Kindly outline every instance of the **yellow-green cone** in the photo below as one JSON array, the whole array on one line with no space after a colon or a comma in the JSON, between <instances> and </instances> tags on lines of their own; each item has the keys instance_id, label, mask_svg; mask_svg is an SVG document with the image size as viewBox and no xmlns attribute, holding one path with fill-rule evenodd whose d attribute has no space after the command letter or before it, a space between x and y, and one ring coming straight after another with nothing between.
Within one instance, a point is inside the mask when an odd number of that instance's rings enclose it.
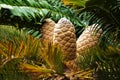
<instances>
[{"instance_id":1,"label":"yellow-green cone","mask_svg":"<svg viewBox=\"0 0 120 80\"><path fill-rule=\"evenodd\" d=\"M54 28L53 39L53 44L55 45L59 45L63 51L64 53L65 51L65 59L68 60L72 60L76 58L76 38L74 26L70 21L65 18L61 18L55 26Z\"/></svg>"},{"instance_id":2,"label":"yellow-green cone","mask_svg":"<svg viewBox=\"0 0 120 80\"><path fill-rule=\"evenodd\" d=\"M44 24L43 25L41 30L42 36L42 41L44 42L48 41L46 42L52 42L53 40L53 33L54 27L56 23L52 20L50 19L46 19Z\"/></svg>"},{"instance_id":3,"label":"yellow-green cone","mask_svg":"<svg viewBox=\"0 0 120 80\"><path fill-rule=\"evenodd\" d=\"M84 53L85 51L94 46L97 44L102 32L102 29L99 29L98 31L99 26L95 25L97 26L94 25L90 26L86 27L86 28L77 40L76 44L77 42L77 55L80 55Z\"/></svg>"}]
</instances>

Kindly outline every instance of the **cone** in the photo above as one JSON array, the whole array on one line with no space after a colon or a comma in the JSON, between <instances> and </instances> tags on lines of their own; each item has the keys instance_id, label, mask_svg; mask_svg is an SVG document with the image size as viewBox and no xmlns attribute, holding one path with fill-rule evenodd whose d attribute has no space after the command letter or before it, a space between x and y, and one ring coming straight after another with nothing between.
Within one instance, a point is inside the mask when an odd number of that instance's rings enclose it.
<instances>
[{"instance_id":1,"label":"cone","mask_svg":"<svg viewBox=\"0 0 120 80\"><path fill-rule=\"evenodd\" d=\"M59 45L65 54L65 60L72 60L76 58L76 38L74 26L70 21L65 18L61 18L55 26L54 28L53 41L54 46L55 45Z\"/></svg>"},{"instance_id":2,"label":"cone","mask_svg":"<svg viewBox=\"0 0 120 80\"><path fill-rule=\"evenodd\" d=\"M55 22L54 21L50 19L46 19L44 24L43 25L41 30L42 36L42 41L44 42L48 41L46 42L51 42L52 44L53 40L53 32L55 24Z\"/></svg>"},{"instance_id":3,"label":"cone","mask_svg":"<svg viewBox=\"0 0 120 80\"><path fill-rule=\"evenodd\" d=\"M93 46L97 45L99 39L102 33L102 29L98 29L101 28L99 26L94 24L94 25L86 27L86 28L77 40L76 44L77 42L77 55L83 55L81 54L85 53L85 51L92 47L95 47Z\"/></svg>"}]
</instances>

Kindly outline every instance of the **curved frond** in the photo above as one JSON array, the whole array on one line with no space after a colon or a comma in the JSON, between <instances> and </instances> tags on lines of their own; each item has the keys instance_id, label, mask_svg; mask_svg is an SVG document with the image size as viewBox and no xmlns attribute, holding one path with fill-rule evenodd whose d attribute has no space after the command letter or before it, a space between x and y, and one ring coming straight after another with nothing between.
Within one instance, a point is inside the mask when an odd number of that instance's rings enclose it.
<instances>
[{"instance_id":1,"label":"curved frond","mask_svg":"<svg viewBox=\"0 0 120 80\"><path fill-rule=\"evenodd\" d=\"M74 23L72 24L75 24L79 26L81 26L80 23L80 22L77 18L75 14L75 11L67 7L63 6L63 4L58 3L55 5L51 2L48 0L44 0L40 1L42 0L38 1L40 0L36 1L34 0L20 1L16 0L18 1L14 2L14 0L13 1L11 0L12 1L7 0L2 0L0 5L2 14L1 13L1 17L6 17L4 16L5 14L8 16L7 18L10 19L12 18L13 19L17 17L19 19L21 20L19 21L25 20L27 22L34 21L35 25L36 23L39 24L43 21L41 20L44 20L46 18L51 18L56 21L58 21L60 18L65 17L69 19ZM12 2L13 2L15 3L13 4ZM3 19L7 19L5 18L3 18ZM9 14L6 13L11 13ZM17 19L16 21L18 21ZM51 3L48 3L49 2Z\"/></svg>"},{"instance_id":2,"label":"curved frond","mask_svg":"<svg viewBox=\"0 0 120 80\"><path fill-rule=\"evenodd\" d=\"M45 74L47 78L48 77L54 73L55 74L62 74L63 70L63 62L62 51L58 47L51 45L53 44L42 43L40 39L34 38L32 36L25 34L25 32L22 33L22 29L21 32L14 27L7 26L1 26L0 29L0 48L0 78L2 74L3 75L3 79L8 79L10 77L11 80L10 74L9 76L10 72L12 72L11 75L12 75L16 74L17 76L15 77L16 79L21 76L25 74L26 75L27 75L26 77L32 76L33 78L37 78ZM24 80L24 77L22 77L19 79L23 78L23 80ZM9 66L10 68L10 69L8 68ZM17 66L15 67L16 64ZM16 70L17 67L17 72ZM7 77L4 76L6 75ZM13 64L15 63L15 65ZM29 74L30 72L30 76ZM20 73L21 75L19 75ZM13 66L10 66L11 65Z\"/></svg>"},{"instance_id":3,"label":"curved frond","mask_svg":"<svg viewBox=\"0 0 120 80\"><path fill-rule=\"evenodd\" d=\"M79 60L79 65L81 69L83 69L90 68L95 70L95 75L97 75L97 78L102 80L106 79L110 80L108 79L114 79L112 80L117 79L119 79L120 78L118 73L120 72L120 64L119 66L120 61L119 63L120 57L120 48L116 47L109 46L108 48L104 50L98 46L94 48L92 48L87 52L78 58Z\"/></svg>"},{"instance_id":4,"label":"curved frond","mask_svg":"<svg viewBox=\"0 0 120 80\"><path fill-rule=\"evenodd\" d=\"M106 43L101 43L103 47L103 44L107 43L105 42L110 43L108 42L112 43L112 42L117 43L113 41L115 41L119 40L120 36L119 37L120 31L120 8L119 10L120 5L120 1L118 0L99 0L101 1L95 0L82 0L85 2L84 6L86 7L82 8L77 8L80 9L79 15L80 13L80 16L82 12L84 14L85 11L89 16L88 21L86 20L85 22L89 22L89 25L96 24L97 24L101 27L103 31L102 36L100 40L100 42L104 42ZM111 42L110 41L109 36L110 38L112 34L114 34L114 38L111 39ZM68 3L72 2L72 0L63 0L63 2L66 1L68 1ZM74 5L77 6L81 6L80 4L76 4L78 5ZM80 17L79 17L80 19L82 18ZM78 1L73 1L76 2ZM79 32L78 30L77 32ZM106 44L105 46L107 46Z\"/></svg>"},{"instance_id":5,"label":"curved frond","mask_svg":"<svg viewBox=\"0 0 120 80\"><path fill-rule=\"evenodd\" d=\"M45 19L50 18L55 21L57 22L60 19L64 17L65 17L71 21L75 26L75 28L78 27L80 31L84 25L81 21L82 20L79 20L76 9L72 9L66 6L64 6L64 4L60 1L62 0L51 0L53 1L49 0L24 0L26 1L20 0L15 0L17 1L11 0L1 0L0 3L0 12L1 10L0 17L0 24L11 24L17 27L18 28L22 28L26 29L26 32L28 29L28 34L31 30L36 32L33 34L37 34L35 36L39 37L41 35L40 28L41 28L43 23ZM32 32L31 34L33 35ZM38 34L35 33L40 33Z\"/></svg>"}]
</instances>

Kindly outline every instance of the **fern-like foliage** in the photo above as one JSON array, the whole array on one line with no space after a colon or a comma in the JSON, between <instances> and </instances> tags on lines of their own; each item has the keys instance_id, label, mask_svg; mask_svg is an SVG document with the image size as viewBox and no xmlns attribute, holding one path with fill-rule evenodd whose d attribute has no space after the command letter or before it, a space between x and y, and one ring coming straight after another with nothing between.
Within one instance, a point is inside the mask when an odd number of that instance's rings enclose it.
<instances>
[{"instance_id":1,"label":"fern-like foliage","mask_svg":"<svg viewBox=\"0 0 120 80\"><path fill-rule=\"evenodd\" d=\"M4 41L2 40L6 38L6 40L13 41L13 38L15 38L16 40L19 39L19 41L25 40L27 36L27 33L25 32L22 31L24 30L18 30L17 32L16 28L12 27L14 26L8 25L10 26L4 25L0 25L0 34L1 32L0 37L0 41ZM13 36L14 36L15 37L13 37Z\"/></svg>"},{"instance_id":2,"label":"fern-like foliage","mask_svg":"<svg viewBox=\"0 0 120 80\"><path fill-rule=\"evenodd\" d=\"M16 28L11 26L7 26L3 25L4 26L0 26L0 31L1 29L0 36L1 36L0 39L0 79L4 80L8 79L9 80L25 80L26 78L30 80L31 80L48 77L55 74L62 74L63 72L63 62L62 51L57 47L50 44L44 43L42 43L40 39L34 38L21 30L22 31L17 30ZM12 77L13 76L15 77Z\"/></svg>"},{"instance_id":3,"label":"fern-like foliage","mask_svg":"<svg viewBox=\"0 0 120 80\"><path fill-rule=\"evenodd\" d=\"M40 49L39 52L40 50L42 54L41 55L42 57L45 61L48 66L48 67L53 69L59 73L63 73L63 55L65 54L61 54L62 51L57 47L56 46L52 46L51 42L50 44L49 42L47 46L45 45L44 44L45 48L41 49L43 48L38 48Z\"/></svg>"},{"instance_id":4,"label":"fern-like foliage","mask_svg":"<svg viewBox=\"0 0 120 80\"><path fill-rule=\"evenodd\" d=\"M80 56L79 60L79 64L82 70L83 69L89 68L94 69L96 77L99 79L97 80L106 80L104 79L111 80L111 79L114 80L119 79L120 77L119 78L120 68L120 64L119 66L120 62L119 63L120 55L120 48L116 47L109 46L107 49L103 50L103 49L99 47L93 48L91 49L82 56Z\"/></svg>"},{"instance_id":5,"label":"fern-like foliage","mask_svg":"<svg viewBox=\"0 0 120 80\"><path fill-rule=\"evenodd\" d=\"M15 79L20 80L22 79L23 80L29 79L30 80L31 77L24 73L19 70L19 65L22 60L23 59L17 58L13 58L15 59L12 59L8 61L3 65L5 66L1 66L1 63L0 66L0 80L7 80L5 79L10 80L17 80ZM1 54L0 53L0 55L1 55ZM2 60L3 60L3 59L2 58Z\"/></svg>"},{"instance_id":6,"label":"fern-like foliage","mask_svg":"<svg viewBox=\"0 0 120 80\"><path fill-rule=\"evenodd\" d=\"M118 40L119 40L120 28L120 14L119 16L120 12L119 8L120 4L120 1L118 0L99 0L101 1L95 0L81 0L83 1L83 5L81 2L81 4L77 4L78 1L78 3L82 1L78 0L80 1L75 0L77 1L69 0L61 0L63 1L65 5L71 5L72 3L72 6L76 6L78 7L77 9L79 10L79 14L77 15L81 14L80 15L85 13L86 11L86 13L89 17L88 16L88 20L84 21L89 23L88 25L94 24L98 24L98 26L102 26L101 27L103 31L103 32L102 36L100 40L102 42L106 42L104 43L101 43L103 47L103 45L104 44L107 42L108 44L109 42L109 37L112 35L110 34L117 33L113 36L115 37L111 40L110 41L112 41L113 44L113 41L117 39ZM81 21L81 19L83 17L79 17ZM104 46L108 46L106 45L104 45Z\"/></svg>"},{"instance_id":7,"label":"fern-like foliage","mask_svg":"<svg viewBox=\"0 0 120 80\"><path fill-rule=\"evenodd\" d=\"M42 24L46 18L50 18L57 22L60 18L65 17L71 21L75 26L75 27L79 27L79 28L84 26L79 19L75 13L76 13L76 10L75 9L71 9L68 7L64 6L62 2L60 1L62 0L51 0L53 1L49 0L15 0L17 1L11 0L1 0L0 3L0 12L1 10L0 17L0 24L11 24L19 28L23 28L25 29L29 31L30 32L31 30L36 33L34 34L32 32L31 34L33 34L33 35L38 34L39 36L36 37L40 37L40 27L41 29ZM30 28L28 29L25 28Z\"/></svg>"}]
</instances>

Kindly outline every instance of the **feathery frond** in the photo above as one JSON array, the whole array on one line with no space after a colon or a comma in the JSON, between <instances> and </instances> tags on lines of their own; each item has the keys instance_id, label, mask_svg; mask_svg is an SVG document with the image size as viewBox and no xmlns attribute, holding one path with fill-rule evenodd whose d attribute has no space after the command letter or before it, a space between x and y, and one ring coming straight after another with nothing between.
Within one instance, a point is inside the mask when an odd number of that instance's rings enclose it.
<instances>
[{"instance_id":1,"label":"feathery frond","mask_svg":"<svg viewBox=\"0 0 120 80\"><path fill-rule=\"evenodd\" d=\"M67 2L69 3L67 4L71 3L75 6L81 6L83 7L78 7L79 13L78 15L82 13L84 14L86 12L89 17L88 16L88 21L84 21L87 22L89 22L89 25L96 24L98 24L100 27L101 25L101 27L103 31L102 36L100 40L103 42L106 42L107 41L107 43L109 42L108 38L112 36L110 35L116 32L118 34L116 35L117 34L113 35L116 37L111 40L112 41L113 41L117 39L118 40L119 40L120 28L120 22L119 24L120 20L120 12L119 8L120 4L119 0L99 0L101 1L95 0L82 0L84 1L84 5L79 4L75 4L75 5L73 4L78 2L76 1L73 2L72 0L63 0L64 3ZM103 45L106 46L108 45ZM103 40L107 40L105 41ZM102 42L101 44L103 44Z\"/></svg>"},{"instance_id":2,"label":"feathery frond","mask_svg":"<svg viewBox=\"0 0 120 80\"><path fill-rule=\"evenodd\" d=\"M60 47L54 46L50 43L46 44L48 45L43 45L46 47L40 48L39 49L39 50L41 53L42 58L45 60L46 64L47 66L48 64L48 68L54 69L57 73L61 74L63 71L63 57L64 57L62 53L63 53L61 49L58 48Z\"/></svg>"},{"instance_id":3,"label":"feathery frond","mask_svg":"<svg viewBox=\"0 0 120 80\"><path fill-rule=\"evenodd\" d=\"M21 77L19 76L23 76L28 75L25 77L31 78L32 76L32 80L34 78L40 78L44 73L44 77L48 77L53 74L62 74L63 70L63 59L61 50L57 47L53 46L52 44L42 43L40 39L34 38L31 36L29 35L23 36L22 37L23 33L20 34L19 30L16 29L11 27L7 27L3 26L5 27L0 27L2 31L0 32L2 35L0 43L0 76L3 76L3 79L8 79L9 77L15 74L17 75L13 78L14 80L14 78L19 80L23 79L24 80L24 77L19 78ZM13 65L9 68L11 69L7 68L11 65ZM7 75L9 75L12 70L12 72L10 76ZM7 35L5 37L5 34L9 34ZM13 77L9 78L11 79ZM8 77L5 77L6 76Z\"/></svg>"},{"instance_id":4,"label":"feathery frond","mask_svg":"<svg viewBox=\"0 0 120 80\"><path fill-rule=\"evenodd\" d=\"M75 10L70 9L69 7L65 7L60 0L58 0L59 3L55 2L57 1L52 1L52 2L48 0L37 0L39 1L32 0L22 1L16 0L18 1L10 0L12 1L8 0L2 0L0 3L1 10L0 11L1 11L0 22L6 24L4 23L9 23L14 22L12 23L18 27L25 27L23 26L39 30L40 28L40 26L44 20L44 19L48 18L52 18L54 21L58 21L60 18L65 17L75 24L77 26L82 26L81 22L78 19L75 14ZM26 25L28 26L25 26Z\"/></svg>"},{"instance_id":5,"label":"feathery frond","mask_svg":"<svg viewBox=\"0 0 120 80\"><path fill-rule=\"evenodd\" d=\"M92 48L82 56L81 56L78 58L80 62L80 68L87 69L85 68L90 68L95 70L95 74L96 74L98 79L102 80L105 79L109 79L107 80L114 79L112 80L116 79L119 79L120 77L119 78L120 68L120 64L119 66L120 62L119 64L120 55L119 52L120 54L120 49L117 47L115 47L109 46L108 49L103 50L103 49L99 47L93 48Z\"/></svg>"}]
</instances>

